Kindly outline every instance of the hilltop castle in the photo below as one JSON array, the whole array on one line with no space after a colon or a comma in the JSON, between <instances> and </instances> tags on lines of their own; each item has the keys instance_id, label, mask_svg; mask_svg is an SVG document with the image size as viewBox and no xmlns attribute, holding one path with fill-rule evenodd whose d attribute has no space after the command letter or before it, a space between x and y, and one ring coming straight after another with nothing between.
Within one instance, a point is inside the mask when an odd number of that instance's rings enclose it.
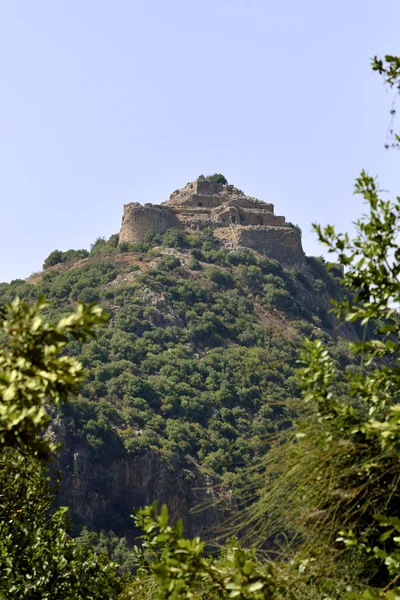
<instances>
[{"instance_id":1,"label":"hilltop castle","mask_svg":"<svg viewBox=\"0 0 400 600\"><path fill-rule=\"evenodd\" d=\"M300 229L286 223L285 217L274 215L274 205L246 195L234 186L198 178L195 182L188 183L184 188L174 191L168 200L159 205L147 204L142 205L136 202L124 205L124 209L119 240L123 242L142 242L150 229L158 233L163 233L170 228L182 228L188 230L196 230L208 227L213 229L214 235L225 245L232 248L246 247L289 264L298 264L304 260Z\"/></svg>"}]
</instances>

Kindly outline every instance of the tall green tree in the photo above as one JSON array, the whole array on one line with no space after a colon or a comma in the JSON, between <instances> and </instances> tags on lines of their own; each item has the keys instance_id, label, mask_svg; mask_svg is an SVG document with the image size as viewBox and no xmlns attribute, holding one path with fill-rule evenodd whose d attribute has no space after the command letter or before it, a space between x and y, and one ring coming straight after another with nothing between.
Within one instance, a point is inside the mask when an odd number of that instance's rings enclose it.
<instances>
[{"instance_id":1,"label":"tall green tree","mask_svg":"<svg viewBox=\"0 0 400 600\"><path fill-rule=\"evenodd\" d=\"M84 549L68 536L67 529L66 507L52 512L54 495L44 471L43 462L55 447L43 434L43 429L49 420L45 405L57 405L75 391L83 376L82 367L79 362L63 353L70 339L84 341L95 335L95 327L105 322L106 316L98 306L80 304L75 312L52 324L43 316L47 305L42 298L33 307L16 299L2 311L3 340L0 351L0 599L15 599L38 600L99 600L116 598L123 588L123 582L117 577L116 566L103 556L98 556L88 549Z\"/></svg>"},{"instance_id":2,"label":"tall green tree","mask_svg":"<svg viewBox=\"0 0 400 600\"><path fill-rule=\"evenodd\" d=\"M355 192L363 197L369 211L356 224L356 236L336 233L334 226L314 226L320 240L345 268L343 283L349 292L342 300L333 302L333 310L340 319L359 324L364 328L363 340L350 343L351 350L359 357L359 371L349 370L347 374L347 398L344 402L337 394L338 373L335 364L321 340L309 340L302 355L303 367L300 374L303 396L302 414L291 431L283 433L264 459L263 468L255 477L258 500L251 505L242 521L248 521L248 537L262 544L269 536L289 560L287 567L279 566L290 585L286 593L291 597L329 597L400 598L400 318L398 310L400 302L400 198L387 201L375 178L363 171L355 183ZM374 60L373 68L384 74L387 83L400 88L400 59L388 55L384 61Z\"/></svg>"},{"instance_id":3,"label":"tall green tree","mask_svg":"<svg viewBox=\"0 0 400 600\"><path fill-rule=\"evenodd\" d=\"M137 574L135 579L126 589L123 598L135 600L155 599L160 600L196 599L201 600L271 600L276 597L277 585L271 564L267 563L263 564L257 562L254 552L240 548L237 539L232 538L217 556L206 555L204 549L205 544L197 537L190 539L184 537L181 520L174 526L170 524L167 507L163 506L159 515L155 504L137 512L135 516L136 525L143 531L141 548L135 547L134 552L137 565Z\"/></svg>"}]
</instances>

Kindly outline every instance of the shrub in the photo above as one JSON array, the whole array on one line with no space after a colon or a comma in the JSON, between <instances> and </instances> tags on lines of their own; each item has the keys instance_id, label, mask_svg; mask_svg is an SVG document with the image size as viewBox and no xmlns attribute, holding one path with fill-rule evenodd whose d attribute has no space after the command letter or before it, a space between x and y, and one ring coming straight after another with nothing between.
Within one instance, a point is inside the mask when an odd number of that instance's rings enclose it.
<instances>
[{"instance_id":1,"label":"shrub","mask_svg":"<svg viewBox=\"0 0 400 600\"><path fill-rule=\"evenodd\" d=\"M101 256L107 253L107 250L109 250L109 248L104 237L98 237L92 245L91 243L90 250L90 256Z\"/></svg>"},{"instance_id":2,"label":"shrub","mask_svg":"<svg viewBox=\"0 0 400 600\"><path fill-rule=\"evenodd\" d=\"M53 251L45 260L43 264L43 268L46 269L57 264L76 261L85 258L89 257L89 252L85 249L80 249L76 250L70 249L64 252L57 250Z\"/></svg>"},{"instance_id":3,"label":"shrub","mask_svg":"<svg viewBox=\"0 0 400 600\"><path fill-rule=\"evenodd\" d=\"M193 257L189 263L188 265L189 269L194 270L201 270L202 268L201 264L200 263L197 259Z\"/></svg>"},{"instance_id":4,"label":"shrub","mask_svg":"<svg viewBox=\"0 0 400 600\"><path fill-rule=\"evenodd\" d=\"M267 305L271 305L284 312L288 312L292 314L298 314L298 308L296 304L288 290L280 288L276 288L274 284L267 283L264 287L264 300Z\"/></svg>"},{"instance_id":5,"label":"shrub","mask_svg":"<svg viewBox=\"0 0 400 600\"><path fill-rule=\"evenodd\" d=\"M119 250L121 253L125 253L130 251L130 244L127 242L124 241L119 244Z\"/></svg>"},{"instance_id":6,"label":"shrub","mask_svg":"<svg viewBox=\"0 0 400 600\"><path fill-rule=\"evenodd\" d=\"M159 261L157 264L157 270L167 270L171 271L181 266L181 261L175 256L163 256Z\"/></svg>"},{"instance_id":7,"label":"shrub","mask_svg":"<svg viewBox=\"0 0 400 600\"><path fill-rule=\"evenodd\" d=\"M106 241L107 245L113 248L115 248L118 246L119 240L119 233L115 233L117 234L112 234L108 240Z\"/></svg>"},{"instance_id":8,"label":"shrub","mask_svg":"<svg viewBox=\"0 0 400 600\"><path fill-rule=\"evenodd\" d=\"M203 181L210 181L218 183L224 185L226 185L228 182L224 175L220 173L216 173L207 176L201 175L198 178L198 180Z\"/></svg>"},{"instance_id":9,"label":"shrub","mask_svg":"<svg viewBox=\"0 0 400 600\"><path fill-rule=\"evenodd\" d=\"M62 262L62 252L59 250L54 250L45 260L43 264L43 269L46 269Z\"/></svg>"},{"instance_id":10,"label":"shrub","mask_svg":"<svg viewBox=\"0 0 400 600\"><path fill-rule=\"evenodd\" d=\"M283 274L283 268L281 264L277 260L266 257L260 257L258 263L264 274L268 274L269 273L279 275Z\"/></svg>"},{"instance_id":11,"label":"shrub","mask_svg":"<svg viewBox=\"0 0 400 600\"><path fill-rule=\"evenodd\" d=\"M150 244L151 246L160 245L162 242L162 238L161 234L157 233L152 229L150 229L146 234L144 238L144 243L146 244Z\"/></svg>"},{"instance_id":12,"label":"shrub","mask_svg":"<svg viewBox=\"0 0 400 600\"><path fill-rule=\"evenodd\" d=\"M177 229L168 229L164 235L162 241L163 246L167 247L176 248L188 248L190 244L189 243L188 235L181 230Z\"/></svg>"},{"instance_id":13,"label":"shrub","mask_svg":"<svg viewBox=\"0 0 400 600\"><path fill-rule=\"evenodd\" d=\"M204 260L204 256L203 252L199 249L197 248L193 248L191 252L191 256L192 255L194 259L200 260Z\"/></svg>"},{"instance_id":14,"label":"shrub","mask_svg":"<svg viewBox=\"0 0 400 600\"><path fill-rule=\"evenodd\" d=\"M206 268L206 273L210 280L220 286L225 287L232 287L234 283L231 275L217 268L213 267Z\"/></svg>"},{"instance_id":15,"label":"shrub","mask_svg":"<svg viewBox=\"0 0 400 600\"><path fill-rule=\"evenodd\" d=\"M89 256L89 252L85 249L81 249L75 250L71 249L67 251L62 253L62 262L71 262L82 259L86 258Z\"/></svg>"}]
</instances>

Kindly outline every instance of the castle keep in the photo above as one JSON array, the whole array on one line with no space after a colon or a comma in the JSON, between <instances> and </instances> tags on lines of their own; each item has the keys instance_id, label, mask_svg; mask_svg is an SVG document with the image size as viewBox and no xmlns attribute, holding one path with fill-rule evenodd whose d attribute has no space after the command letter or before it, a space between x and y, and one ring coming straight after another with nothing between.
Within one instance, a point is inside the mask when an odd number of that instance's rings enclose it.
<instances>
[{"instance_id":1,"label":"castle keep","mask_svg":"<svg viewBox=\"0 0 400 600\"><path fill-rule=\"evenodd\" d=\"M163 234L168 228L182 228L190 231L208 227L213 229L214 235L225 245L232 248L247 247L285 263L297 264L305 259L301 243L301 234L298 229L286 223L285 217L274 215L274 205L248 196L232 185L225 185L211 181L199 179L172 193L169 199L160 205L132 203L124 205L124 209L120 234L120 242L142 242L149 230Z\"/></svg>"}]
</instances>

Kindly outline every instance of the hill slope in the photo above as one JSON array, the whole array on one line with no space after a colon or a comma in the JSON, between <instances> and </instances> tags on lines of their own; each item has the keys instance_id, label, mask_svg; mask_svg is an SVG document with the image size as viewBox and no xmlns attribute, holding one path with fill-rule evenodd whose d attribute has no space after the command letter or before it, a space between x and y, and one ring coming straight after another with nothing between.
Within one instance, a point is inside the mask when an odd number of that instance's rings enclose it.
<instances>
[{"instance_id":1,"label":"hill slope","mask_svg":"<svg viewBox=\"0 0 400 600\"><path fill-rule=\"evenodd\" d=\"M117 247L118 236L96 240L88 257L84 251L69 251L58 257L56 264L25 281L20 280L0 285L0 303L10 300L16 295L32 301L43 293L52 301L51 313L54 318L68 311L77 299L100 302L110 315L109 326L100 331L97 339L82 347L74 342L68 351L81 359L88 375L79 395L55 415L49 434L64 442L59 461L63 479L58 501L69 506L74 524L109 528L124 534L130 527L131 508L158 499L168 503L173 516L184 516L190 533L199 532L221 520L230 503L230 493L214 486L213 472L219 474L228 488L242 467L250 464L263 449L265 436L291 421L292 401L300 396L295 374L298 351L305 335L323 337L344 371L352 362L342 338L358 336L351 325L344 329L329 315L330 297L342 294L337 270L328 271L322 259L307 258L303 268L285 268L276 261L245 249L234 251L223 248L208 230L189 235L180 230L168 230L162 237L149 233L144 243ZM201 514L189 516L190 509L215 495L223 496L226 502ZM193 463L201 464L211 475L200 474ZM52 264L51 254L44 264Z\"/></svg>"}]
</instances>

